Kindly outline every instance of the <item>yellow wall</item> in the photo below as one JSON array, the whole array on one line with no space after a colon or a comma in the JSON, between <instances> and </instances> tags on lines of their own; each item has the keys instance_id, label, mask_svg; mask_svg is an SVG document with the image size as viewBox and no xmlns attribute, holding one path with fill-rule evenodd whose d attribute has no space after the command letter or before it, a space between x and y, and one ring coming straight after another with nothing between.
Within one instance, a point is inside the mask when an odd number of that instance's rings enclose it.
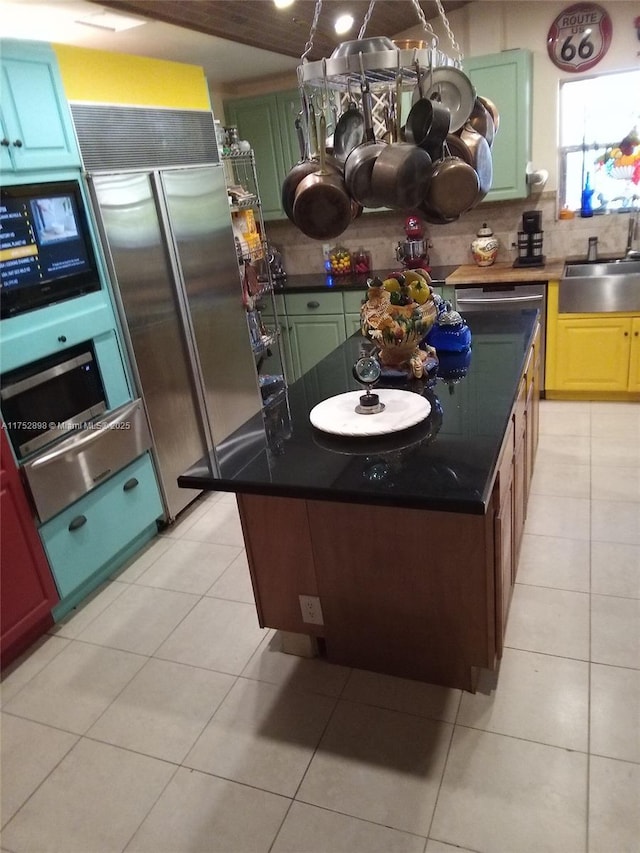
<instances>
[{"instance_id":1,"label":"yellow wall","mask_svg":"<svg viewBox=\"0 0 640 853\"><path fill-rule=\"evenodd\" d=\"M67 98L71 101L202 110L210 111L211 107L206 79L202 67L130 55L64 45L54 43L53 48L56 54Z\"/></svg>"}]
</instances>

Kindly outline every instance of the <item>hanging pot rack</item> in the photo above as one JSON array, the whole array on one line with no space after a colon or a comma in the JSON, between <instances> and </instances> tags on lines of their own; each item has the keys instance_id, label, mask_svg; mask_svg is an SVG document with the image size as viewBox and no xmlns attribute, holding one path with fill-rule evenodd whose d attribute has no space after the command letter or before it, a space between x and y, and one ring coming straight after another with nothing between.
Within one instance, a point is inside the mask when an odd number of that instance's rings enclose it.
<instances>
[{"instance_id":1,"label":"hanging pot rack","mask_svg":"<svg viewBox=\"0 0 640 853\"><path fill-rule=\"evenodd\" d=\"M376 0L371 1L356 40L339 44L330 57L311 62L306 59L313 47L313 40L322 7L322 0L317 0L309 36L297 70L299 84L346 93L355 85L361 83L363 71L371 91L386 91L390 85L400 84L403 90L413 89L417 82L416 66L427 68L450 66L462 68L463 54L454 36L440 0L435 0L439 14L449 38L455 56L450 56L440 49L438 37L426 19L418 0L410 0L425 32L427 47L404 49L395 46L393 42L382 37L375 39L365 39L365 34Z\"/></svg>"}]
</instances>

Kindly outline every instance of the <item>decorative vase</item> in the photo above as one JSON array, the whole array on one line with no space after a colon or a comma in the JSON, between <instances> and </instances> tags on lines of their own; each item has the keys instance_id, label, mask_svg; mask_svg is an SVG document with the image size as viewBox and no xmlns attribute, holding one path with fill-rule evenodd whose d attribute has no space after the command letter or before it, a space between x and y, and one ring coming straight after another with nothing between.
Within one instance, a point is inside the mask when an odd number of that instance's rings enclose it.
<instances>
[{"instance_id":1,"label":"decorative vase","mask_svg":"<svg viewBox=\"0 0 640 853\"><path fill-rule=\"evenodd\" d=\"M367 299L361 307L361 326L362 334L374 342L379 350L379 358L383 366L394 368L406 368L408 373L420 379L423 375L425 363L429 357L435 357L435 350L429 346L425 351L418 346L436 321L437 311L432 295L422 304L410 300L403 304L392 304L391 295L384 287L374 279L369 285Z\"/></svg>"},{"instance_id":2,"label":"decorative vase","mask_svg":"<svg viewBox=\"0 0 640 853\"><path fill-rule=\"evenodd\" d=\"M478 231L476 238L471 244L471 250L474 261L478 266L484 267L492 265L495 261L498 251L499 243L492 230L485 222Z\"/></svg>"}]
</instances>

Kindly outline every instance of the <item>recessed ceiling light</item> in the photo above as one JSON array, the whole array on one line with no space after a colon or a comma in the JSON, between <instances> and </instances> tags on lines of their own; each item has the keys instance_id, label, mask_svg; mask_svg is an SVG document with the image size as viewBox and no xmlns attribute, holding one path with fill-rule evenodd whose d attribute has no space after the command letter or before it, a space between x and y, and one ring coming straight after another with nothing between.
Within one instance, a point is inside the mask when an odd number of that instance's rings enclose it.
<instances>
[{"instance_id":1,"label":"recessed ceiling light","mask_svg":"<svg viewBox=\"0 0 640 853\"><path fill-rule=\"evenodd\" d=\"M291 5L295 1L293 0L273 0L274 4L278 9L282 9L287 7Z\"/></svg>"},{"instance_id":2,"label":"recessed ceiling light","mask_svg":"<svg viewBox=\"0 0 640 853\"><path fill-rule=\"evenodd\" d=\"M340 16L336 19L334 27L337 34L343 34L349 31L352 27L354 23L354 19L352 15L348 14L345 14Z\"/></svg>"},{"instance_id":3,"label":"recessed ceiling light","mask_svg":"<svg viewBox=\"0 0 640 853\"><path fill-rule=\"evenodd\" d=\"M138 27L147 23L146 19L132 17L104 10L88 15L84 17L75 19L75 23L107 30L118 32Z\"/></svg>"}]
</instances>

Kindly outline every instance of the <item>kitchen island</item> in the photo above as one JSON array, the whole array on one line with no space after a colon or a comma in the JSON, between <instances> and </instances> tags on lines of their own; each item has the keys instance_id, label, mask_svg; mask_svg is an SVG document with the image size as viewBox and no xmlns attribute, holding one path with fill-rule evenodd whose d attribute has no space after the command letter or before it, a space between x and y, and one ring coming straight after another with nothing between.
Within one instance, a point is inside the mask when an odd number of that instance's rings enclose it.
<instances>
[{"instance_id":1,"label":"kitchen island","mask_svg":"<svg viewBox=\"0 0 640 853\"><path fill-rule=\"evenodd\" d=\"M260 625L315 637L321 653L334 662L470 690L474 690L479 667L492 668L500 657L536 445L539 360L539 327L537 311L514 311L473 315L469 322L473 336L471 358L441 353L437 376L404 386L428 399L432 411L426 420L403 432L374 439L344 439L317 430L309 423L309 412L320 400L358 388L351 369L367 341L356 333L289 388L288 401L266 424L257 415L222 444L217 456L200 459L178 480L182 487L236 492Z\"/></svg>"}]
</instances>

